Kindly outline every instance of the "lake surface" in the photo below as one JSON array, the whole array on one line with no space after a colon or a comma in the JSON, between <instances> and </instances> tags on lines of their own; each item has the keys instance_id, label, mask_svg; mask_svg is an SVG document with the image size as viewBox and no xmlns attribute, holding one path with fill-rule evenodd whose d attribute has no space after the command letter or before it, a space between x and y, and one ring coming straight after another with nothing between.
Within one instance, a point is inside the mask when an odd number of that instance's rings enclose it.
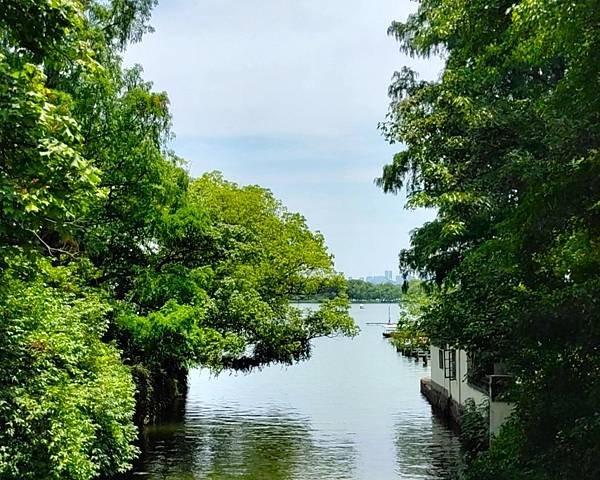
<instances>
[{"instance_id":1,"label":"lake surface","mask_svg":"<svg viewBox=\"0 0 600 480\"><path fill-rule=\"evenodd\" d=\"M189 393L172 420L147 429L144 435L144 452L131 478L158 480L242 479L251 480L325 480L450 479L455 477L459 454L458 437L433 415L429 405L419 392L419 379L430 372L423 364L401 356L382 336L384 326L370 326L366 322L388 322L388 304L366 304L363 310L354 304L351 312L362 331L355 339L340 338L315 340L312 359L290 367L271 366L249 374L211 376L205 369L190 372ZM391 315L394 320L400 311L397 305L391 305Z\"/></svg>"}]
</instances>

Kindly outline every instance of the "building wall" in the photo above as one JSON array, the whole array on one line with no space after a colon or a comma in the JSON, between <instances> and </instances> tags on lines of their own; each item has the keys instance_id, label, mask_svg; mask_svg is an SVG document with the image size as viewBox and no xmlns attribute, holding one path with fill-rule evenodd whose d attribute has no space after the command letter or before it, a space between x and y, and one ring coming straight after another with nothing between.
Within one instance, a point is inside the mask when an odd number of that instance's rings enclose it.
<instances>
[{"instance_id":1,"label":"building wall","mask_svg":"<svg viewBox=\"0 0 600 480\"><path fill-rule=\"evenodd\" d=\"M490 402L489 418L490 422L489 429L490 427L490 435L495 435L503 424L508 418L511 414L513 410L514 406L513 404L504 402Z\"/></svg>"},{"instance_id":2,"label":"building wall","mask_svg":"<svg viewBox=\"0 0 600 480\"><path fill-rule=\"evenodd\" d=\"M431 377L432 381L438 385L443 387L447 389L447 380L444 379L444 373L443 368L444 367L440 368L439 361L439 354L440 350L438 347L432 345L430 346L431 364Z\"/></svg>"},{"instance_id":3,"label":"building wall","mask_svg":"<svg viewBox=\"0 0 600 480\"><path fill-rule=\"evenodd\" d=\"M488 395L468 384L467 379L467 372L468 368L467 357L467 352L463 350L457 350L456 380L450 380L445 378L444 367L440 362L439 355L441 349L433 345L430 347L431 353L431 381L444 389L449 399L453 400L460 405L464 405L467 399L472 398L477 405L480 405L484 402L489 401L489 408L490 435L495 435L503 424L513 411L513 404L499 401L490 401Z\"/></svg>"},{"instance_id":4,"label":"building wall","mask_svg":"<svg viewBox=\"0 0 600 480\"><path fill-rule=\"evenodd\" d=\"M444 369L439 362L439 355L440 349L432 344L431 348L431 378L433 382L442 387L448 392L448 396L463 406L467 398L472 398L478 406L487 399L487 395L476 389L467 383L467 353L463 350L457 350L456 373L456 380L450 380L444 377Z\"/></svg>"}]
</instances>

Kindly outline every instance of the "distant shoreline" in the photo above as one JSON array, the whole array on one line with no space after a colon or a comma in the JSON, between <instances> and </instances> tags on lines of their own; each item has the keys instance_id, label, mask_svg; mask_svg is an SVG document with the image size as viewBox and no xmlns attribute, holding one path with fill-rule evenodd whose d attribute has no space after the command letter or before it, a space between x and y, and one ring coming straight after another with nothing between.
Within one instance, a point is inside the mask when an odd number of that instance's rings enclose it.
<instances>
[{"instance_id":1,"label":"distant shoreline","mask_svg":"<svg viewBox=\"0 0 600 480\"><path fill-rule=\"evenodd\" d=\"M350 300L350 304L387 304L399 304L400 300L394 301L377 301L369 300L371 301L366 301ZM327 299L322 300L292 300L291 303L300 304L320 304Z\"/></svg>"}]
</instances>

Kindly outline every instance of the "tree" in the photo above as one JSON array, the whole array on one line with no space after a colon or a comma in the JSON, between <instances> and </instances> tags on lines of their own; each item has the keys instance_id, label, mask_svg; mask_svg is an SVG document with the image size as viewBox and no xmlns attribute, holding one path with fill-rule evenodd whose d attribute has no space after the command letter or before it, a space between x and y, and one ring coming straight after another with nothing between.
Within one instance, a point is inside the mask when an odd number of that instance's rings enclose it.
<instances>
[{"instance_id":1,"label":"tree","mask_svg":"<svg viewBox=\"0 0 600 480\"><path fill-rule=\"evenodd\" d=\"M134 389L130 369L121 364L120 351L106 341L113 306L107 281L102 283L103 273L86 260L98 251L89 222L111 198L108 173L123 177L130 174L101 157L98 144L120 146L120 152L126 159L140 159L133 147L143 148L144 142L126 144L112 128L96 136L106 122L117 123L115 109L121 118L129 114L131 136L151 122L140 115L145 104L161 112L167 108L155 100L162 96L146 94L147 86L121 71L118 53L126 41L137 39L143 33L153 0L100 2L3 0L0 4L0 304L2 384L0 388L0 477L5 478L48 478L85 479L124 471L135 454L133 425Z\"/></svg>"},{"instance_id":2,"label":"tree","mask_svg":"<svg viewBox=\"0 0 600 480\"><path fill-rule=\"evenodd\" d=\"M77 100L66 86L96 81L104 69L97 59L106 45L102 43L101 26L91 21L90 9L103 8L100 3L72 1L40 2L5 0L0 3L0 270L0 365L2 382L0 388L0 477L8 479L37 478L84 479L125 471L136 452L132 444L136 433L132 423L134 387L129 369L121 363L119 350L103 341L110 307L102 292L89 289L86 284L95 271L78 252L77 239L82 229L81 220L106 193L100 184L102 171L85 152L85 134L77 109Z\"/></svg>"},{"instance_id":3,"label":"tree","mask_svg":"<svg viewBox=\"0 0 600 480\"><path fill-rule=\"evenodd\" d=\"M348 280L348 294L351 300L369 302L398 302L402 294L402 290L400 286L390 283L378 284L374 284L360 280Z\"/></svg>"},{"instance_id":4,"label":"tree","mask_svg":"<svg viewBox=\"0 0 600 480\"><path fill-rule=\"evenodd\" d=\"M290 363L309 357L311 338L356 332L344 294L335 295L316 312L304 313L289 305L292 296L313 293L324 287L343 293L344 281L335 271L321 235L310 231L301 215L288 212L268 191L256 186L241 188L212 173L194 181L179 158L167 148L171 125L168 97L143 80L141 66L123 70L120 54L128 42L138 41L146 31L155 0L54 0L50 1L0 0L0 334L0 365L3 381L0 385L0 472L2 478L58 478L82 480L122 472L134 456L134 403L140 418L157 411L163 402L180 392L190 366L248 369L272 362Z\"/></svg>"},{"instance_id":5,"label":"tree","mask_svg":"<svg viewBox=\"0 0 600 480\"><path fill-rule=\"evenodd\" d=\"M116 347L101 340L108 326L105 313L111 308L101 296L75 281L87 267L83 264L66 267L52 267L49 261L41 259L32 265L26 257L12 259L11 268L5 270L0 280L0 376L3 380L0 392L0 477L4 479L59 479L82 480L126 471L136 452L132 444L138 433L131 422L134 408L134 386L129 369L122 364Z\"/></svg>"},{"instance_id":6,"label":"tree","mask_svg":"<svg viewBox=\"0 0 600 480\"><path fill-rule=\"evenodd\" d=\"M172 374L198 364L218 370L225 368L248 369L273 362L291 363L307 357L310 352L310 339L338 334L353 335L357 329L348 314L348 301L342 294L323 303L317 312L303 313L289 303L292 296L315 293L321 286L343 281L333 269L331 256L327 253L322 235L311 233L301 215L289 213L267 190L256 186L240 187L213 173L192 181L185 201L179 209L165 216L160 235L147 266L138 270L132 289L127 295L131 309L117 320L119 327L118 337L128 352L135 352L140 363L150 363L152 371Z\"/></svg>"},{"instance_id":7,"label":"tree","mask_svg":"<svg viewBox=\"0 0 600 480\"><path fill-rule=\"evenodd\" d=\"M147 23L154 0L114 1L82 1L60 0L49 2L34 2L27 0L1 0L0 5L0 148L0 237L3 250L27 246L42 246L52 255L64 249L71 250L73 236L89 206L107 192L99 185L101 170L87 150L86 145L95 132L88 128L82 129L85 123L94 122L101 123L102 103L99 96L86 96L93 91L106 90L109 74L118 57L117 52L130 40L138 40L148 28ZM82 118L81 105L98 100L97 110L82 112L88 118Z\"/></svg>"},{"instance_id":8,"label":"tree","mask_svg":"<svg viewBox=\"0 0 600 480\"><path fill-rule=\"evenodd\" d=\"M82 138L79 125L73 117L72 106L69 96L48 86L49 81L41 62L52 64L55 51L73 47L65 38L71 30L73 35L79 34L82 11L76 4L36 5L31 2L2 2L0 9L0 112L0 249L5 256L16 246L42 245L52 253L55 249L43 240L44 232L49 231L60 238L72 231L73 222L101 192L97 187L99 180L98 171L82 154ZM91 68L87 49L72 48L73 61L79 62L86 68Z\"/></svg>"},{"instance_id":9,"label":"tree","mask_svg":"<svg viewBox=\"0 0 600 480\"><path fill-rule=\"evenodd\" d=\"M387 193L408 188L408 207L436 207L438 217L413 233L411 247L400 253L400 268L417 272L436 285L422 323L435 342L458 346L506 364L517 379L512 393L516 404L515 418L502 434L514 440L501 440L472 467L473 477L513 478L516 471L525 478L597 478L600 430L597 400L600 389L600 336L597 299L600 293L600 225L598 211L600 178L599 147L598 48L600 41L597 26L600 7L597 1L476 1L424 0L405 23L393 23L389 32L399 40L402 50L412 55L444 54L445 67L438 81L419 81L415 73L406 68L396 74L390 90L392 101L388 117L381 127L388 141L403 143L405 147L384 170L379 183Z\"/></svg>"}]
</instances>

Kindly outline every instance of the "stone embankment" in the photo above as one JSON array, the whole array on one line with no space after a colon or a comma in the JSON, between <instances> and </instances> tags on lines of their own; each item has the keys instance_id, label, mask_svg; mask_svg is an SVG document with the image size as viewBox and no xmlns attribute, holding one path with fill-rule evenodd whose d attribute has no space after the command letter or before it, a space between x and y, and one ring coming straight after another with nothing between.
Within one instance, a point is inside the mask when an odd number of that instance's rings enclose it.
<instances>
[{"instance_id":1,"label":"stone embankment","mask_svg":"<svg viewBox=\"0 0 600 480\"><path fill-rule=\"evenodd\" d=\"M449 397L446 390L440 387L428 377L423 377L420 382L420 391L427 399L436 411L442 414L458 425L462 414L462 406L453 399Z\"/></svg>"}]
</instances>

